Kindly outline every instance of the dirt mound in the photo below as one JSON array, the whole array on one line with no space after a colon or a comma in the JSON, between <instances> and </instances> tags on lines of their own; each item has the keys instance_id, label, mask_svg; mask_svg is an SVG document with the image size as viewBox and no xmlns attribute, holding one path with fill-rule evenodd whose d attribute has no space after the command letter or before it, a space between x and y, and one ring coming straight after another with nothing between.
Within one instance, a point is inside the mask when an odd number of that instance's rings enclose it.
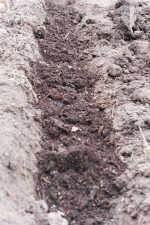
<instances>
[{"instance_id":1,"label":"dirt mound","mask_svg":"<svg viewBox=\"0 0 150 225\"><path fill-rule=\"evenodd\" d=\"M94 85L98 78L96 73L87 71L86 67L87 63L91 56L84 51L91 46L92 47L93 42L86 39L81 40L76 29L77 25L81 23L83 15L75 11L69 6L65 8L47 3L47 17L45 21L46 31L36 30L34 36L38 39L40 51L43 56L44 61L33 65L35 76L30 78L39 99L38 107L42 108L43 112L41 123L43 127L43 143L42 141L43 151L38 156L38 165L39 171L36 190L39 197L45 199L48 203L49 211L56 210L62 211L68 219L71 224L100 224L107 218L111 216L109 210L112 204L112 200L117 197L122 189L122 184L116 183L116 178L124 170L124 166L117 157L115 153L115 144L113 140L113 132L111 119L106 117L103 108L98 105L93 99Z\"/></svg>"},{"instance_id":2,"label":"dirt mound","mask_svg":"<svg viewBox=\"0 0 150 225\"><path fill-rule=\"evenodd\" d=\"M38 50L38 46L33 34L30 24L42 24L45 17L45 14L41 4L38 0L31 1L17 0L11 2L9 9L6 11L1 3L6 1L0 1L0 75L0 139L1 137L0 146L0 196L1 200L0 205L0 224L5 225L18 225L22 224L27 225L31 224L36 225L34 215L27 212L27 208L36 204L33 174L37 170L35 152L40 151L40 129L38 125L34 120L35 115L37 115L37 111L32 107L31 103L35 102L36 96L26 76L26 71L30 76L31 70L29 63L31 60L35 61L40 59L41 57Z\"/></svg>"},{"instance_id":3,"label":"dirt mound","mask_svg":"<svg viewBox=\"0 0 150 225\"><path fill-rule=\"evenodd\" d=\"M105 112L113 119L113 127L115 131L115 138L117 141L117 147L118 153L123 161L127 163L128 167L123 175L118 178L126 183L126 190L122 193L118 199L117 207L114 211L113 219L106 222L107 225L121 225L126 224L137 225L135 224L149 225L150 223L149 208L150 210L149 197L150 192L149 187L149 176L150 172L149 161L149 119L149 112L150 108L149 103L149 89L150 85L149 72L149 52L150 48L149 41L149 22L150 1L142 1L139 5L139 1L135 1L134 12L130 4L123 4L106 12L99 7L95 8L90 6L86 11L92 11L90 15L87 13L86 20L94 19L95 11L99 12L98 16L102 19L100 20L96 20L91 30L95 30L99 24L99 30L102 31L106 30L106 37L110 37L107 40L101 39L95 41L95 46L89 50L95 56L89 64L90 69L91 71L95 70L100 75L100 79L96 84L94 97L99 106L105 106ZM134 20L131 19L135 19L135 26L130 26ZM95 39L95 35L94 31L91 39ZM133 29L131 33L131 28Z\"/></svg>"}]
</instances>

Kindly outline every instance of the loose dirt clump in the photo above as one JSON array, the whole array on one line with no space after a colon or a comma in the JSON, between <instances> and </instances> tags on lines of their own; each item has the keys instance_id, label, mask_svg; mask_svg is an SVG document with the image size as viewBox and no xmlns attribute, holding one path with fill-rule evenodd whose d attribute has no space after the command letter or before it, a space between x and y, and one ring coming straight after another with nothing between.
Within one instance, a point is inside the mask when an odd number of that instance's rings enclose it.
<instances>
[{"instance_id":1,"label":"loose dirt clump","mask_svg":"<svg viewBox=\"0 0 150 225\"><path fill-rule=\"evenodd\" d=\"M46 200L49 207L49 211L58 210L64 213L71 224L90 224L102 224L105 219L111 217L109 209L111 208L113 200L118 196L122 189L122 184L116 183L116 178L124 170L124 166L117 157L115 153L115 144L113 140L113 131L111 121L105 114L102 107L99 107L93 99L93 88L98 78L96 73L91 73L85 68L90 56L84 50L92 46L92 42L87 39L81 40L78 36L76 28L78 24L82 21L83 15L76 12L69 6L65 8L53 5L47 2L47 17L45 21L45 30L35 32L35 36L39 43L39 48L44 60L35 64L31 63L33 67L35 76L30 78L39 99L38 105L43 111L42 118L38 120L42 123L43 131L43 139L42 143L43 151L37 155L38 159L38 166L39 170L36 189L39 197Z\"/></svg>"}]
</instances>

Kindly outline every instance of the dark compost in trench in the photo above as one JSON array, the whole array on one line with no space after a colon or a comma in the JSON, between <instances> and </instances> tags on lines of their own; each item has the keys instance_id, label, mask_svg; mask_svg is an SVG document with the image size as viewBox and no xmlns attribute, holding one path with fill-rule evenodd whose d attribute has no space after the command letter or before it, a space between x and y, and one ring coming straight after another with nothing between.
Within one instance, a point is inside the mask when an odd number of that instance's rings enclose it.
<instances>
[{"instance_id":1,"label":"dark compost in trench","mask_svg":"<svg viewBox=\"0 0 150 225\"><path fill-rule=\"evenodd\" d=\"M35 36L38 41L40 51L43 57L43 62L31 63L34 70L34 77L30 77L30 79L39 99L37 106L42 110L42 117L40 121L43 129L42 152L37 154L39 171L37 176L36 189L38 197L46 200L49 207L49 211L54 210L63 211L70 224L83 225L102 224L104 220L110 216L109 210L111 206L111 200L115 198L119 195L121 188L116 182L115 178L123 171L124 167L115 154L115 145L113 139L113 132L111 122L105 115L104 111L93 100L93 91L95 82L98 78L94 72L91 74L86 69L88 57L84 50L91 45L90 41L82 41L78 39L76 28L82 19L82 15L76 12L70 7L63 8L47 3L47 17L44 24L46 28L44 32L35 30Z\"/></svg>"}]
</instances>

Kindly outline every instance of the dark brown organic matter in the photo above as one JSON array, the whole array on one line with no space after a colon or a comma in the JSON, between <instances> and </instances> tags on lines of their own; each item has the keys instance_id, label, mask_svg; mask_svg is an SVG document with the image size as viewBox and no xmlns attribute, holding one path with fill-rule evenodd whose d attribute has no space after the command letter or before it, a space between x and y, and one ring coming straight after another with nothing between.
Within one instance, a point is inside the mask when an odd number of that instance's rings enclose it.
<instances>
[{"instance_id":1,"label":"dark brown organic matter","mask_svg":"<svg viewBox=\"0 0 150 225\"><path fill-rule=\"evenodd\" d=\"M93 88L98 76L94 72L91 74L85 69L88 59L88 55L83 51L91 45L90 41L82 41L78 39L76 28L81 21L83 17L69 7L65 8L47 3L47 17L45 21L46 30L45 35L38 38L38 34L34 36L38 39L40 51L43 56L44 61L33 65L35 77L29 77L39 98L39 102L38 106L43 112L41 121L43 130L43 141L42 143L43 151L38 154L38 167L39 169L36 188L38 196L46 200L49 207L49 211L56 209L64 212L70 224L83 225L102 224L105 219L111 216L109 210L111 206L111 201L119 195L121 187L116 184L115 178L124 170L124 166L117 157L115 153L115 144L113 140L113 132L110 118L106 118L104 111L94 101L92 97Z\"/></svg>"}]
</instances>

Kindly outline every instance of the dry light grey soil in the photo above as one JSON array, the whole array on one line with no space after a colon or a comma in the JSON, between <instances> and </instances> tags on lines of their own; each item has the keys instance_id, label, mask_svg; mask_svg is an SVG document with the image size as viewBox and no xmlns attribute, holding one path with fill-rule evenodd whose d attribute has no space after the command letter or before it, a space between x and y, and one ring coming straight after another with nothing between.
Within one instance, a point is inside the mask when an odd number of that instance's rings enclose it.
<instances>
[{"instance_id":1,"label":"dry light grey soil","mask_svg":"<svg viewBox=\"0 0 150 225\"><path fill-rule=\"evenodd\" d=\"M35 195L33 177L33 172L37 171L35 153L40 150L40 128L34 121L34 117L40 113L32 107L31 103L35 102L37 98L32 89L31 85L27 79L26 73L31 74L31 69L28 63L32 60L37 62L41 57L38 51L38 46L35 40L32 29L33 24L37 25L43 22L45 15L39 0L31 1L14 0L10 5L10 9L5 13L0 13L0 200L0 225L31 225L36 224L35 221L34 216L25 212L33 205L35 205Z\"/></svg>"},{"instance_id":2,"label":"dry light grey soil","mask_svg":"<svg viewBox=\"0 0 150 225\"><path fill-rule=\"evenodd\" d=\"M77 9L80 5L80 11L86 11L85 22L88 18L95 20L95 23L89 25L89 29L93 29L92 37L95 41L95 47L88 50L94 57L89 64L90 71L96 70L100 78L95 87L95 94L94 99L102 106L112 122L115 132L117 151L123 161L126 162L128 167L123 175L118 178L118 182L126 183L125 188L117 202L117 207L113 209L114 218L110 221L106 222L107 225L118 225L129 224L150 225L150 178L150 165L149 158L150 150L149 146L150 128L149 122L150 118L149 114L150 110L150 53L149 37L150 1L122 2L116 5L115 10L113 7L105 9L101 7L100 0L95 6L89 1L82 1L83 4L76 3ZM81 29L78 30L80 36L83 33ZM133 34L130 24L134 25ZM85 34L81 38L86 37L86 27Z\"/></svg>"}]
</instances>

